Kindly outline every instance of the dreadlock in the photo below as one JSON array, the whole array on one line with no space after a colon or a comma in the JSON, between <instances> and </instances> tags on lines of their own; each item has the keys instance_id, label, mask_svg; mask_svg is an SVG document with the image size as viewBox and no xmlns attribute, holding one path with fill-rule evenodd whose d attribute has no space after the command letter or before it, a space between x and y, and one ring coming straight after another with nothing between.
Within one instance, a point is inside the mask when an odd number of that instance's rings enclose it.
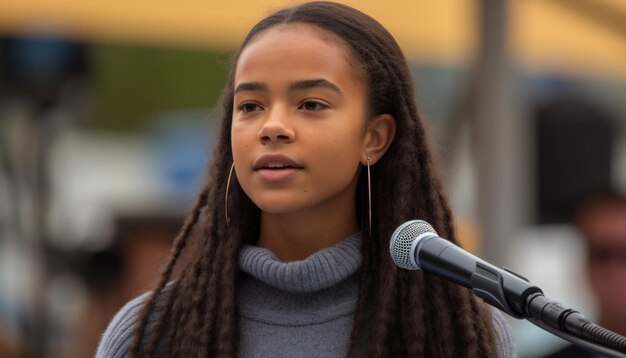
<instances>
[{"instance_id":1,"label":"dreadlock","mask_svg":"<svg viewBox=\"0 0 626 358\"><path fill-rule=\"evenodd\" d=\"M405 57L390 33L373 18L347 6L329 2L313 2L279 11L259 22L244 40L239 53L260 33L278 24L301 23L313 25L337 38L346 48L366 79L370 111L373 116L388 113L396 119L397 127L396 136L388 151L371 170L372 184L372 231L364 230L358 302L349 345L349 356L442 356L493 357L497 355L490 311L468 290L425 273L398 270L388 255L389 237L400 223L416 218L428 221L443 236L456 243L452 216L430 150L426 130L416 107L414 90ZM239 342L236 302L237 257L241 246L258 236L260 213L234 178L229 192L230 224L226 220L224 209L226 183L232 160L230 136L233 107L233 80L238 54L222 99L221 131L215 149L207 180L192 210L175 241L170 258L158 283L140 311L131 346L131 356L152 357L156 351L165 356L203 356L232 357L237 355ZM356 204L363 228L368 227L366 191L362 190ZM365 184L363 170L358 182L361 189ZM179 260L186 248L188 252L188 260ZM175 269L180 263L180 274L174 275Z\"/></svg>"}]
</instances>

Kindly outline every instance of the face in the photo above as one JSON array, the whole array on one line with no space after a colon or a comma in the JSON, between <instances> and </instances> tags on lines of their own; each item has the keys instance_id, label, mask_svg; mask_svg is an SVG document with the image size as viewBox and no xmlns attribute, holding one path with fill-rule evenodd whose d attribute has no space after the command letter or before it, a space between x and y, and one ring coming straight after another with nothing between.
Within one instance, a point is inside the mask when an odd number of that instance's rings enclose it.
<instances>
[{"instance_id":1,"label":"face","mask_svg":"<svg viewBox=\"0 0 626 358\"><path fill-rule=\"evenodd\" d=\"M366 92L363 80L351 61L347 51L335 38L312 26L300 24L277 25L261 33L242 51L237 64L234 81L234 110L232 120L232 148L237 179L248 196L264 213L283 214L330 210L337 207L354 207L356 184L366 136Z\"/></svg>"},{"instance_id":2,"label":"face","mask_svg":"<svg viewBox=\"0 0 626 358\"><path fill-rule=\"evenodd\" d=\"M626 207L622 204L605 203L601 207L597 207L582 220L580 225L587 240L588 246L588 262L590 281L604 315L626 319L626 279Z\"/></svg>"}]
</instances>

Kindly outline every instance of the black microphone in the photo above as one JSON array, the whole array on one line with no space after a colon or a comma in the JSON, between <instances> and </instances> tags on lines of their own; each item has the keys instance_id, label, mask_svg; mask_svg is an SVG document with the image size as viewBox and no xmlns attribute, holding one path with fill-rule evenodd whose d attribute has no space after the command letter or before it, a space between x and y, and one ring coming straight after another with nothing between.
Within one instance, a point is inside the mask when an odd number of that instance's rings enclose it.
<instances>
[{"instance_id":1,"label":"black microphone","mask_svg":"<svg viewBox=\"0 0 626 358\"><path fill-rule=\"evenodd\" d=\"M522 318L526 316L524 306L527 297L533 293L542 293L541 289L529 283L527 279L506 269L498 268L465 251L451 242L439 237L431 225L424 221L418 220L412 220L401 225L393 232L390 244L391 256L398 267L410 270L424 270L468 288L473 289L476 295L488 303L517 318Z\"/></svg>"},{"instance_id":2,"label":"black microphone","mask_svg":"<svg viewBox=\"0 0 626 358\"><path fill-rule=\"evenodd\" d=\"M473 290L475 294L489 304L516 318L525 318L538 326L575 344L616 357L625 357L626 347L626 338L618 335L592 323L579 313L545 297L542 290L532 284L525 278L505 268L498 268L465 251L451 242L438 236L430 224L420 220L413 220L400 225L391 236L390 251L392 259L398 267L410 270L423 270Z\"/></svg>"}]
</instances>

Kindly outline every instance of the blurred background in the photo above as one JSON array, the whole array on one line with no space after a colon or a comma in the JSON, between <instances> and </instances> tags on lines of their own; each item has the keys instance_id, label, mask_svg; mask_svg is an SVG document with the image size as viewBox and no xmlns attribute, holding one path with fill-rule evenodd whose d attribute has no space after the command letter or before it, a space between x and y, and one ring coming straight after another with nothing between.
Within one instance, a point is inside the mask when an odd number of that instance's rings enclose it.
<instances>
[{"instance_id":1,"label":"blurred background","mask_svg":"<svg viewBox=\"0 0 626 358\"><path fill-rule=\"evenodd\" d=\"M217 102L230 65L230 58L251 26L270 12L298 1L166 1L0 0L0 357L92 357L100 336L115 312L128 300L148 289L155 280L173 239L198 190L213 146ZM417 86L418 105L429 126L458 222L458 229L466 246L494 264L507 266L531 279L550 297L577 308L593 320L598 308L584 273L585 247L579 231L571 223L579 201L596 192L626 190L626 3L619 0L523 0L407 1L357 0L344 2L372 15L396 36L408 59ZM520 357L538 357L566 343L527 323L511 319Z\"/></svg>"}]
</instances>

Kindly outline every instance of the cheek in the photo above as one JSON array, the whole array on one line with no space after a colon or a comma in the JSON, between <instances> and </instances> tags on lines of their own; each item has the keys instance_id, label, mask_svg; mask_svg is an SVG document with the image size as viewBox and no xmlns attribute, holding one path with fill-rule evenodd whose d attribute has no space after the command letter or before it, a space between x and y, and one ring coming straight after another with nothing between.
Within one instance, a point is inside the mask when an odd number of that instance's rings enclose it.
<instances>
[{"instance_id":1,"label":"cheek","mask_svg":"<svg viewBox=\"0 0 626 358\"><path fill-rule=\"evenodd\" d=\"M317 145L323 151L333 152L338 157L361 152L364 140L364 131L360 114L348 113L342 115L338 115L334 120L345 123L339 124L335 123L323 127L316 130L316 137Z\"/></svg>"},{"instance_id":2,"label":"cheek","mask_svg":"<svg viewBox=\"0 0 626 358\"><path fill-rule=\"evenodd\" d=\"M233 125L233 129L231 131L231 141L232 159L235 165L235 175L244 192L249 196L249 178L245 175L250 161L252 144L249 131L244 128Z\"/></svg>"},{"instance_id":3,"label":"cheek","mask_svg":"<svg viewBox=\"0 0 626 358\"><path fill-rule=\"evenodd\" d=\"M234 123L231 132L231 148L235 162L236 163L240 157L244 156L250 152L251 142L253 135L250 130L246 129L246 127L238 126Z\"/></svg>"},{"instance_id":4,"label":"cheek","mask_svg":"<svg viewBox=\"0 0 626 358\"><path fill-rule=\"evenodd\" d=\"M315 146L311 146L311 156L317 162L317 166L320 170L317 174L331 180L336 180L351 179L354 175L360 164L361 152L360 141L357 135L352 135L340 137L328 141L318 142Z\"/></svg>"}]
</instances>

